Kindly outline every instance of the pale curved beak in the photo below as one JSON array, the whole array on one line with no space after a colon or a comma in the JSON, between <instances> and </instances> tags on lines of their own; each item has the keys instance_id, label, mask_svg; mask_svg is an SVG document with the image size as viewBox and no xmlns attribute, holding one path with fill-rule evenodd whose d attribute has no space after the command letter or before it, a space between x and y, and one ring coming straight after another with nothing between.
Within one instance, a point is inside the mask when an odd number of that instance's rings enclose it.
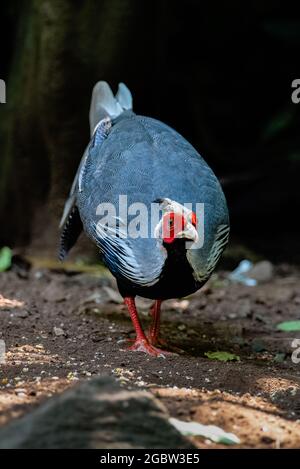
<instances>
[{"instance_id":1,"label":"pale curved beak","mask_svg":"<svg viewBox=\"0 0 300 469\"><path fill-rule=\"evenodd\" d=\"M187 223L185 229L182 231L178 233L177 232L176 238L182 238L191 240L195 242L198 242L199 237L196 229L191 223Z\"/></svg>"}]
</instances>

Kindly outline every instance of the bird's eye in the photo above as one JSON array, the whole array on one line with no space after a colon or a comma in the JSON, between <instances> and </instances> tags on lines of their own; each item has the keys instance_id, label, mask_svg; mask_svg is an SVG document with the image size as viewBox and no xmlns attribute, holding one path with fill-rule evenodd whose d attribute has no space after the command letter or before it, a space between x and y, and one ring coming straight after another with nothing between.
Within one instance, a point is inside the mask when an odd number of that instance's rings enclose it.
<instances>
[{"instance_id":1,"label":"bird's eye","mask_svg":"<svg viewBox=\"0 0 300 469\"><path fill-rule=\"evenodd\" d=\"M172 226L173 226L174 222L174 220L172 219L169 220L169 225Z\"/></svg>"}]
</instances>

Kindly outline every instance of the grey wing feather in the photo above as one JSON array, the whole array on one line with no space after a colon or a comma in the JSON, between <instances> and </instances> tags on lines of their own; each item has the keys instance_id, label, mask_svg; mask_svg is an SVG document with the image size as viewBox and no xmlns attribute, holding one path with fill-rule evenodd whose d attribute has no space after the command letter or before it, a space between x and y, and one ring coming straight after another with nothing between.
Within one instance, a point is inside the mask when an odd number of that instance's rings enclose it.
<instances>
[{"instance_id":1,"label":"grey wing feather","mask_svg":"<svg viewBox=\"0 0 300 469\"><path fill-rule=\"evenodd\" d=\"M110 269L117 277L121 275L126 280L141 286L150 286L154 284L158 281L164 265L167 255L166 251L157 239L134 239L134 248L130 237L122 238L122 228L105 226L100 223L93 223L90 233L100 250L106 263Z\"/></svg>"}]
</instances>

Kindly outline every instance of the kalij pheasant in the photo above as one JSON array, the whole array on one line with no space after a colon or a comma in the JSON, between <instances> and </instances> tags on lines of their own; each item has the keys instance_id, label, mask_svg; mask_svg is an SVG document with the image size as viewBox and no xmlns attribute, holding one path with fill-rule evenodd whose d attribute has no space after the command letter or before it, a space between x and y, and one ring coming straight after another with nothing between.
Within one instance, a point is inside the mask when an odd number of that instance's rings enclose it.
<instances>
[{"instance_id":1,"label":"kalij pheasant","mask_svg":"<svg viewBox=\"0 0 300 469\"><path fill-rule=\"evenodd\" d=\"M197 151L178 133L158 120L137 115L132 110L132 96L127 87L121 83L115 96L106 82L98 82L93 89L90 112L91 139L84 153L67 200L61 222L62 232L61 236L60 259L64 259L83 229L99 248L104 262L117 280L118 287L130 314L136 333L136 339L129 349L145 352L154 356L160 356L166 353L157 347L162 343L159 336L161 302L166 299L186 296L198 290L210 277L228 241L229 231L229 221L226 201L220 185L215 175ZM147 337L142 328L135 304L135 295L156 300L151 310L152 324ZM109 207L118 207L122 198L129 210L106 215ZM133 219L140 215L134 226L145 233L139 236L133 235L128 228ZM146 209L147 215L151 214L152 207L159 207L158 218L154 224L152 216L141 216L142 208ZM198 214L198 205L203 208Z\"/></svg>"}]
</instances>

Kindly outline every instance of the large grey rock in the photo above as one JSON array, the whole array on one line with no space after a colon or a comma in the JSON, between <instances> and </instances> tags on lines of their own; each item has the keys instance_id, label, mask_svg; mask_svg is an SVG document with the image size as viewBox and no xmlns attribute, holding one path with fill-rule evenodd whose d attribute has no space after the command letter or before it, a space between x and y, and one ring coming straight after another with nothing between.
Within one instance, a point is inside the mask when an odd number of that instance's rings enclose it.
<instances>
[{"instance_id":1,"label":"large grey rock","mask_svg":"<svg viewBox=\"0 0 300 469\"><path fill-rule=\"evenodd\" d=\"M193 448L192 444L178 433L176 429L168 423L166 411L161 405L151 394L144 391L129 391L122 389L116 381L110 377L100 377L79 385L58 396L52 398L31 413L13 422L0 430L0 448L122 448Z\"/></svg>"}]
</instances>

